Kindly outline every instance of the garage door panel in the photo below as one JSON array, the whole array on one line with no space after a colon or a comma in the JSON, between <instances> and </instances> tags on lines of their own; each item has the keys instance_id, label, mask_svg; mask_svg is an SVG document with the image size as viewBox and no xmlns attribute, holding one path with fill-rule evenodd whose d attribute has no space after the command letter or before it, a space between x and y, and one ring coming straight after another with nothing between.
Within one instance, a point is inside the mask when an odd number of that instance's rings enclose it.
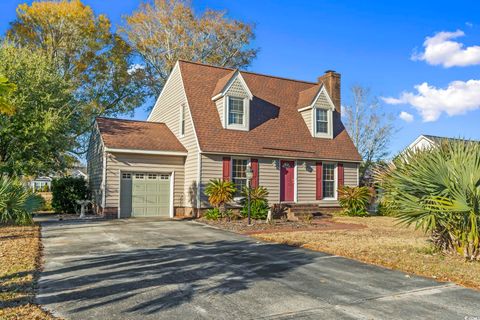
<instances>
[{"instance_id":1,"label":"garage door panel","mask_svg":"<svg viewBox=\"0 0 480 320\"><path fill-rule=\"evenodd\" d=\"M131 183L131 190L132 216L142 217L151 216L169 216L171 192L170 183L170 175L165 174L147 173L136 173L131 175L132 176ZM129 195L122 193L122 196L126 197Z\"/></svg>"}]
</instances>

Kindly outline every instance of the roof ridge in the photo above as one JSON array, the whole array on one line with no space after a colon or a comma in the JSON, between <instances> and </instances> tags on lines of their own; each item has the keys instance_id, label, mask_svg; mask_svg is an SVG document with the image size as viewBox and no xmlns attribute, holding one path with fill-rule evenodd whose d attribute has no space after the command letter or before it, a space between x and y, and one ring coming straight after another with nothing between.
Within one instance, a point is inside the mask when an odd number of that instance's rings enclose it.
<instances>
[{"instance_id":1,"label":"roof ridge","mask_svg":"<svg viewBox=\"0 0 480 320\"><path fill-rule=\"evenodd\" d=\"M97 116L96 119L104 119L118 121L138 122L143 123L156 124L160 124L165 125L165 123L164 122L160 122L144 120L128 119L124 119L109 117L101 116Z\"/></svg>"},{"instance_id":2,"label":"roof ridge","mask_svg":"<svg viewBox=\"0 0 480 320\"><path fill-rule=\"evenodd\" d=\"M177 61L180 61L186 63L209 67L226 70L232 71L236 71L237 70L241 73L246 73L254 75L268 77L273 78L290 81L311 84L315 85L319 83L303 80L301 80L290 78L266 74L244 70L237 68L223 67L210 64L202 63L180 59Z\"/></svg>"}]
</instances>

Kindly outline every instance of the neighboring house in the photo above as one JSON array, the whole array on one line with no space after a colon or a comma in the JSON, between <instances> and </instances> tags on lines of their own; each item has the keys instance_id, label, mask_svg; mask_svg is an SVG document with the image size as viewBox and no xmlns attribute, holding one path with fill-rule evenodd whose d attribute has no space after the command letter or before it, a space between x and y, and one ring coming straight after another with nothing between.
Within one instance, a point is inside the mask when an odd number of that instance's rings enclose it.
<instances>
[{"instance_id":1,"label":"neighboring house","mask_svg":"<svg viewBox=\"0 0 480 320\"><path fill-rule=\"evenodd\" d=\"M51 186L52 178L48 176L40 176L31 181L30 182L30 186L34 192L35 191L44 192L44 191L48 192L51 190Z\"/></svg>"},{"instance_id":2,"label":"neighboring house","mask_svg":"<svg viewBox=\"0 0 480 320\"><path fill-rule=\"evenodd\" d=\"M411 143L405 150L423 150L437 146L444 141L462 141L463 139L444 137L437 136L431 135L424 135L422 134Z\"/></svg>"},{"instance_id":3,"label":"neighboring house","mask_svg":"<svg viewBox=\"0 0 480 320\"><path fill-rule=\"evenodd\" d=\"M98 212L110 217L191 215L210 207L204 192L206 184L212 179L230 179L240 188L246 185L245 170L250 165L254 172L252 186L265 186L269 193L268 200L270 204L282 202L301 204L312 204L325 207L338 207L337 190L340 185L357 186L360 156L341 122L340 75L329 70L315 82L300 81L183 61L178 61L173 69L147 121L139 121L99 118L92 133L87 154L89 183Z\"/></svg>"}]
</instances>

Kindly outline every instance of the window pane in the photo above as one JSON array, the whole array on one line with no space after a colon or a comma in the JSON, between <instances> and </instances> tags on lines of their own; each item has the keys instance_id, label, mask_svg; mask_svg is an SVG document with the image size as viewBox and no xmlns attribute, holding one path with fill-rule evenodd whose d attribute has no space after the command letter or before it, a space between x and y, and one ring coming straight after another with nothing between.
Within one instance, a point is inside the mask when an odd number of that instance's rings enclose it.
<instances>
[{"instance_id":1,"label":"window pane","mask_svg":"<svg viewBox=\"0 0 480 320\"><path fill-rule=\"evenodd\" d=\"M323 109L316 109L316 132L319 133L328 133L328 111Z\"/></svg>"},{"instance_id":2,"label":"window pane","mask_svg":"<svg viewBox=\"0 0 480 320\"><path fill-rule=\"evenodd\" d=\"M335 165L330 163L324 163L323 166L323 184L323 197L326 198L334 198L335 196Z\"/></svg>"},{"instance_id":3,"label":"window pane","mask_svg":"<svg viewBox=\"0 0 480 320\"><path fill-rule=\"evenodd\" d=\"M236 124L243 125L244 111L244 103L243 99L239 98L229 97L229 109L228 120L228 124Z\"/></svg>"},{"instance_id":4,"label":"window pane","mask_svg":"<svg viewBox=\"0 0 480 320\"><path fill-rule=\"evenodd\" d=\"M235 185L237 190L236 195L237 196L238 196L242 193L241 192L246 185L247 184L246 173L247 163L248 163L246 159L233 159L232 162L232 181Z\"/></svg>"}]
</instances>

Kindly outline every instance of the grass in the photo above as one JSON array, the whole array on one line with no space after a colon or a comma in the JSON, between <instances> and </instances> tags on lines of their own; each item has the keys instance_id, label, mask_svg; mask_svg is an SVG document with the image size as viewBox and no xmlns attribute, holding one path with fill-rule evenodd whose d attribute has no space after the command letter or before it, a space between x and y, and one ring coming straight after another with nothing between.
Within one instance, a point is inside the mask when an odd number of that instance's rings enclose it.
<instances>
[{"instance_id":1,"label":"grass","mask_svg":"<svg viewBox=\"0 0 480 320\"><path fill-rule=\"evenodd\" d=\"M333 217L335 222L365 224L367 228L354 230L316 231L260 234L253 236L259 239L274 242L293 245L346 257L369 263L403 271L409 273L433 278L442 281L454 282L467 287L480 289L480 262L467 262L457 255L445 255L438 252L429 244L428 239L421 231L396 225L395 219L390 217Z\"/></svg>"},{"instance_id":2,"label":"grass","mask_svg":"<svg viewBox=\"0 0 480 320\"><path fill-rule=\"evenodd\" d=\"M40 233L40 229L38 225L32 226L0 226L0 319L32 319L41 320L54 318L45 312L38 306L33 303L35 285L35 281L40 263L41 246L39 237Z\"/></svg>"}]
</instances>

